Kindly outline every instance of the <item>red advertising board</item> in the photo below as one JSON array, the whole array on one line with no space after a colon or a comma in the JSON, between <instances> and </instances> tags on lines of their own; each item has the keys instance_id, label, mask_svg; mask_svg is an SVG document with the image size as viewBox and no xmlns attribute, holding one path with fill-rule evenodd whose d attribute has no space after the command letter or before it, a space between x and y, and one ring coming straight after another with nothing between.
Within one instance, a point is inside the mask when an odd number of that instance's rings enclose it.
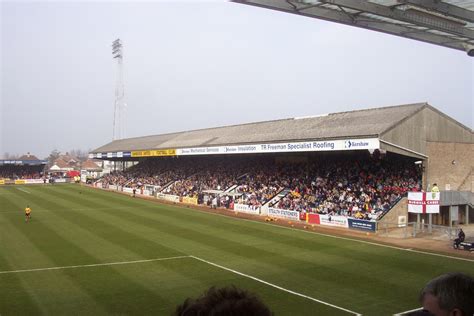
<instances>
[{"instance_id":1,"label":"red advertising board","mask_svg":"<svg viewBox=\"0 0 474 316\"><path fill-rule=\"evenodd\" d=\"M320 220L319 215L320 214L308 213L308 215L307 219L308 223L313 224L320 224Z\"/></svg>"}]
</instances>

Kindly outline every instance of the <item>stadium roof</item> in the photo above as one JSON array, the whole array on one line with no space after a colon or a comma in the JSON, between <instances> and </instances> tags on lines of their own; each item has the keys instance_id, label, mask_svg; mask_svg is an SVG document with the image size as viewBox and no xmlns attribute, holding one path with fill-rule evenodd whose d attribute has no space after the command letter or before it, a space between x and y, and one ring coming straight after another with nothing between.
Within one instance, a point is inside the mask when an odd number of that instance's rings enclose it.
<instances>
[{"instance_id":1,"label":"stadium roof","mask_svg":"<svg viewBox=\"0 0 474 316\"><path fill-rule=\"evenodd\" d=\"M96 149L92 153L178 148L209 146L238 145L256 143L281 142L295 141L371 137L376 137L391 129L400 122L410 117L425 107L434 108L425 103L412 104L328 114L309 117L293 118L204 129L166 134L116 140Z\"/></svg>"},{"instance_id":2,"label":"stadium roof","mask_svg":"<svg viewBox=\"0 0 474 316\"><path fill-rule=\"evenodd\" d=\"M257 6L281 11L345 24L391 34L468 52L469 56L474 56L474 0L373 0L367 1L357 0L231 0L234 2Z\"/></svg>"}]
</instances>

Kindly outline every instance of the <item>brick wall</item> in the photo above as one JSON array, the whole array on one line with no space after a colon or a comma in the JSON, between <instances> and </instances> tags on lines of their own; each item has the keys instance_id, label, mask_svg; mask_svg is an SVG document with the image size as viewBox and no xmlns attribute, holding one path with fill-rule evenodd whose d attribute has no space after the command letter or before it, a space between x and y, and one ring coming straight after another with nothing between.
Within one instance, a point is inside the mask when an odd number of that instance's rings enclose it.
<instances>
[{"instance_id":1,"label":"brick wall","mask_svg":"<svg viewBox=\"0 0 474 316\"><path fill-rule=\"evenodd\" d=\"M447 185L451 190L468 191L474 192L474 144L464 143L451 143L427 142L427 155L429 156L427 168L426 167L428 182L430 185L437 183L440 190L447 190Z\"/></svg>"},{"instance_id":2,"label":"brick wall","mask_svg":"<svg viewBox=\"0 0 474 316\"><path fill-rule=\"evenodd\" d=\"M407 198L403 198L381 219L378 223L378 228L381 229L386 228L384 227L390 228L397 227L399 218L399 216L405 216L408 223L408 202Z\"/></svg>"}]
</instances>

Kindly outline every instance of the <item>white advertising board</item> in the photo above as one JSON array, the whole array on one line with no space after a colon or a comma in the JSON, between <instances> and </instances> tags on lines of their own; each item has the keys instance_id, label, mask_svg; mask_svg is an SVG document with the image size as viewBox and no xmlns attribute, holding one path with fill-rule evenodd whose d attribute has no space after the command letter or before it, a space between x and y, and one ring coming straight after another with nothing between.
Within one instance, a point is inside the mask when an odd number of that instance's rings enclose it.
<instances>
[{"instance_id":1,"label":"white advertising board","mask_svg":"<svg viewBox=\"0 0 474 316\"><path fill-rule=\"evenodd\" d=\"M348 228L348 221L346 217L342 216L338 216L324 215L320 214L319 216L321 225L332 226L334 226Z\"/></svg>"},{"instance_id":2,"label":"white advertising board","mask_svg":"<svg viewBox=\"0 0 474 316\"><path fill-rule=\"evenodd\" d=\"M289 219L294 220L299 220L299 212L297 211L288 210L273 208L268 208L268 216L276 217L281 218Z\"/></svg>"},{"instance_id":3,"label":"white advertising board","mask_svg":"<svg viewBox=\"0 0 474 316\"><path fill-rule=\"evenodd\" d=\"M25 179L25 184L44 184L44 180L42 179Z\"/></svg>"},{"instance_id":4,"label":"white advertising board","mask_svg":"<svg viewBox=\"0 0 474 316\"><path fill-rule=\"evenodd\" d=\"M179 196L173 195L163 194L161 193L157 195L158 200L159 199L161 199L173 202L179 202Z\"/></svg>"},{"instance_id":5,"label":"white advertising board","mask_svg":"<svg viewBox=\"0 0 474 316\"><path fill-rule=\"evenodd\" d=\"M234 210L240 212L252 214L256 214L256 215L260 214L260 207L255 207L243 204L234 204Z\"/></svg>"}]
</instances>

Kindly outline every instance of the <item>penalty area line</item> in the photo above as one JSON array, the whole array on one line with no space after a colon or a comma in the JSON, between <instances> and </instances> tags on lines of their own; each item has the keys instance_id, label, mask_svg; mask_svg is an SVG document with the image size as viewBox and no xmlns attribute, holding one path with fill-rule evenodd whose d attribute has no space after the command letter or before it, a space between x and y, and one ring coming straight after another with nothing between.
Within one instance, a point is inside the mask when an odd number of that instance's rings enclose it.
<instances>
[{"instance_id":1,"label":"penalty area line","mask_svg":"<svg viewBox=\"0 0 474 316\"><path fill-rule=\"evenodd\" d=\"M28 194L30 194L32 193L28 191L24 189L23 189L20 187L16 187L16 189L17 189Z\"/></svg>"},{"instance_id":2,"label":"penalty area line","mask_svg":"<svg viewBox=\"0 0 474 316\"><path fill-rule=\"evenodd\" d=\"M328 303L306 295L290 290L260 279L243 273L223 266L206 260L192 255L189 256L189 257L205 263L219 268L239 275L253 280L275 288L288 293L308 299L321 304L353 314L358 316L362 314Z\"/></svg>"},{"instance_id":3,"label":"penalty area line","mask_svg":"<svg viewBox=\"0 0 474 316\"><path fill-rule=\"evenodd\" d=\"M14 270L0 271L0 274L20 273L29 272L47 271L52 270L60 270L67 269L84 268L106 266L121 265L141 263L160 261L179 259L188 258L192 256L174 256L176 257L171 257L159 258L129 261L114 262L106 263L90 264L84 265L64 266L44 268L28 269L18 270Z\"/></svg>"},{"instance_id":4,"label":"penalty area line","mask_svg":"<svg viewBox=\"0 0 474 316\"><path fill-rule=\"evenodd\" d=\"M421 310L423 310L423 307L419 307L419 308L414 309L402 312L395 314L393 315L396 316L401 316L406 314L409 313Z\"/></svg>"}]
</instances>

